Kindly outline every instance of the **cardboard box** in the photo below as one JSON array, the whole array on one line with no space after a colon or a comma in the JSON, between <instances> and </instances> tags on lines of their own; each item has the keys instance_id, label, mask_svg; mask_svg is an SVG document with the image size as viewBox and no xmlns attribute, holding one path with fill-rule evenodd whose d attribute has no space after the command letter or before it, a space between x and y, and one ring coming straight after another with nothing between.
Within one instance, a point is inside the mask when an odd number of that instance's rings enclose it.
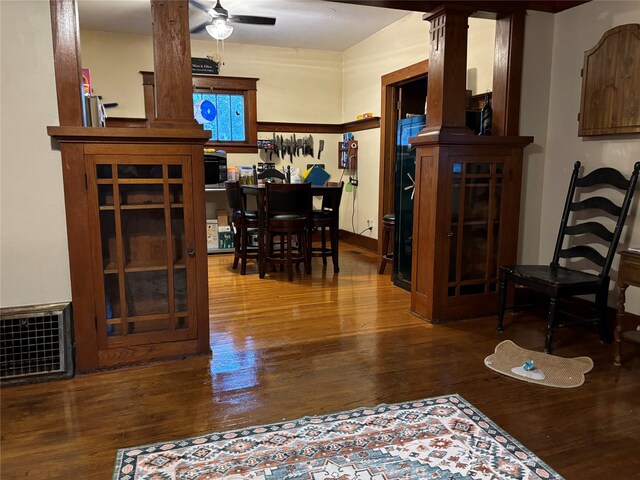
<instances>
[{"instance_id":1,"label":"cardboard box","mask_svg":"<svg viewBox=\"0 0 640 480\"><path fill-rule=\"evenodd\" d=\"M207 232L207 246L208 252L219 248L218 225L217 220L207 220L206 230Z\"/></svg>"},{"instance_id":2,"label":"cardboard box","mask_svg":"<svg viewBox=\"0 0 640 480\"><path fill-rule=\"evenodd\" d=\"M216 215L219 228L220 227L229 225L228 220L228 214L226 210L222 209L218 209L217 211L216 209Z\"/></svg>"},{"instance_id":3,"label":"cardboard box","mask_svg":"<svg viewBox=\"0 0 640 480\"><path fill-rule=\"evenodd\" d=\"M218 245L219 249L228 249L234 247L233 237L233 233L230 226L218 226Z\"/></svg>"}]
</instances>

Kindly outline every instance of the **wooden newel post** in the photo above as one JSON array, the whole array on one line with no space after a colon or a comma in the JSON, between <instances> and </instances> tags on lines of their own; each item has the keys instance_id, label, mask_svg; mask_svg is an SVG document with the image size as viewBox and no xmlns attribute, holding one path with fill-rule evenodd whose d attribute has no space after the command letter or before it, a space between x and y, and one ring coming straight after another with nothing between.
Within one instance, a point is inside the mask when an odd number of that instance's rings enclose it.
<instances>
[{"instance_id":1,"label":"wooden newel post","mask_svg":"<svg viewBox=\"0 0 640 480\"><path fill-rule=\"evenodd\" d=\"M439 130L443 128L463 131L468 130L465 125L467 50L467 39L468 17L472 10L462 8L449 4L445 4L440 6L434 11L424 15L422 19L429 20L430 26L429 84L427 95L427 106L428 112L425 131Z\"/></svg>"},{"instance_id":2,"label":"wooden newel post","mask_svg":"<svg viewBox=\"0 0 640 480\"><path fill-rule=\"evenodd\" d=\"M155 83L155 117L151 122L152 127L202 128L193 118L191 57L189 24L188 19L188 2L184 0L151 0Z\"/></svg>"}]
</instances>

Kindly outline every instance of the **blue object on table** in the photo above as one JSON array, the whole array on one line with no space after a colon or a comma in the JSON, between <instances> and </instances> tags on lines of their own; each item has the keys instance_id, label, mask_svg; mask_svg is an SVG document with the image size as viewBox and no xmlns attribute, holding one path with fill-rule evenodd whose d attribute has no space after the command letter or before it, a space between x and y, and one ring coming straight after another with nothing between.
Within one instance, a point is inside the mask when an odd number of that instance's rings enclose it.
<instances>
[{"instance_id":1,"label":"blue object on table","mask_svg":"<svg viewBox=\"0 0 640 480\"><path fill-rule=\"evenodd\" d=\"M526 360L522 367L524 371L530 371L534 369L535 368L533 360Z\"/></svg>"},{"instance_id":2,"label":"blue object on table","mask_svg":"<svg viewBox=\"0 0 640 480\"><path fill-rule=\"evenodd\" d=\"M328 172L318 165L314 165L308 175L306 177L304 181L310 183L315 186L323 186L331 176Z\"/></svg>"}]
</instances>

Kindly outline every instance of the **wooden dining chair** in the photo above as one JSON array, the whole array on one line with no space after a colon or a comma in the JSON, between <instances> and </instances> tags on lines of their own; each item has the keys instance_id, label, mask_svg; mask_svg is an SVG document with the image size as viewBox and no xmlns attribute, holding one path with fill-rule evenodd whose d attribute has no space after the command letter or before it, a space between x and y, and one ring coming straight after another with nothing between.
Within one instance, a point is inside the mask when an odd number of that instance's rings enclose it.
<instances>
[{"instance_id":1,"label":"wooden dining chair","mask_svg":"<svg viewBox=\"0 0 640 480\"><path fill-rule=\"evenodd\" d=\"M334 273L339 273L339 212L344 182L339 182L327 183L328 186L339 186L340 188L328 195L323 196L320 210L313 210L313 230L320 230L321 244L319 247L312 247L312 257L322 257L323 265L327 266L327 257L331 257L333 265ZM330 242L330 248L327 248L326 233L327 229L329 230Z\"/></svg>"},{"instance_id":2,"label":"wooden dining chair","mask_svg":"<svg viewBox=\"0 0 640 480\"><path fill-rule=\"evenodd\" d=\"M231 219L234 231L234 258L232 268L236 270L239 260L241 261L241 275L246 275L247 259L258 259L258 253L257 248L250 248L248 244L249 233L258 228L258 212L245 209L245 203L240 184L238 181L225 181L225 189L228 203L231 209Z\"/></svg>"},{"instance_id":3,"label":"wooden dining chair","mask_svg":"<svg viewBox=\"0 0 640 480\"><path fill-rule=\"evenodd\" d=\"M307 183L298 184L276 183L267 182L266 187L266 225L268 252L265 258L266 263L278 264L286 266L289 281L293 280L293 266L303 263L307 274L311 274L311 245L310 238L312 223L312 207L311 184ZM273 240L275 236L281 236L285 247L276 253L273 248ZM295 253L292 241L294 236L297 236L299 247Z\"/></svg>"},{"instance_id":4,"label":"wooden dining chair","mask_svg":"<svg viewBox=\"0 0 640 480\"><path fill-rule=\"evenodd\" d=\"M506 307L507 287L510 282L522 286L549 297L547 331L544 350L550 354L553 335L556 328L581 323L596 324L602 341L609 342L612 335L607 324L607 300L610 280L609 272L631 203L640 170L640 162L636 163L629 179L613 168L599 168L580 178L580 162L576 162L572 173L554 253L550 265L521 265L500 267L499 310L497 331L502 331ZM595 294L594 316L586 318L576 315L573 311L558 312L558 304L558 300L585 294ZM624 197L620 205L615 204L611 199L614 190L622 192ZM562 323L558 322L558 313L562 313L568 320ZM613 231L603 223L614 225ZM565 266L560 266L560 259L564 259Z\"/></svg>"}]
</instances>

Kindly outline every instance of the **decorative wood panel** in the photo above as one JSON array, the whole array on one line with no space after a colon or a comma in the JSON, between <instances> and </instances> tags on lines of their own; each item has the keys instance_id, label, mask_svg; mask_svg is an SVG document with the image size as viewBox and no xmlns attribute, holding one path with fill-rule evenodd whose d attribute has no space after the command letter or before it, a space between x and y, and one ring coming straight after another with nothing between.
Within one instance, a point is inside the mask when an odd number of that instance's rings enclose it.
<instances>
[{"instance_id":1,"label":"decorative wood panel","mask_svg":"<svg viewBox=\"0 0 640 480\"><path fill-rule=\"evenodd\" d=\"M595 47L585 53L584 60L581 105L578 135L583 136L640 133L640 24L627 24L608 30Z\"/></svg>"}]
</instances>

